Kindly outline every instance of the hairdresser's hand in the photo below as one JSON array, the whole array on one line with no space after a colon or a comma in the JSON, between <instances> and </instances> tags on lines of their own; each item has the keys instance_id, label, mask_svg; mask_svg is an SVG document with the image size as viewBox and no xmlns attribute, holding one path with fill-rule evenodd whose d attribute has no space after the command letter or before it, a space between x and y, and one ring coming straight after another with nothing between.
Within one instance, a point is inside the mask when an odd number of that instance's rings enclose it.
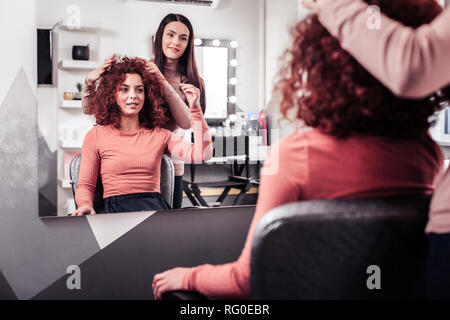
<instances>
[{"instance_id":1,"label":"hairdresser's hand","mask_svg":"<svg viewBox=\"0 0 450 320\"><path fill-rule=\"evenodd\" d=\"M76 216L89 215L87 214L92 215L96 214L95 210L91 207L87 205L83 205L73 212L72 216Z\"/></svg>"},{"instance_id":2,"label":"hairdresser's hand","mask_svg":"<svg viewBox=\"0 0 450 320\"><path fill-rule=\"evenodd\" d=\"M182 290L182 282L184 277L186 273L189 268L175 268L166 271L162 273L156 274L154 277L152 286L155 299L161 299L163 294L168 291Z\"/></svg>"},{"instance_id":3,"label":"hairdresser's hand","mask_svg":"<svg viewBox=\"0 0 450 320\"><path fill-rule=\"evenodd\" d=\"M317 14L325 4L324 5L325 1L323 0L303 0L302 3L303 6L308 9L312 11Z\"/></svg>"},{"instance_id":4,"label":"hairdresser's hand","mask_svg":"<svg viewBox=\"0 0 450 320\"><path fill-rule=\"evenodd\" d=\"M145 63L147 71L148 71L153 74L156 75L159 80L162 81L166 80L164 76L159 69L156 64L152 61L140 58L138 59L142 61Z\"/></svg>"},{"instance_id":5,"label":"hairdresser's hand","mask_svg":"<svg viewBox=\"0 0 450 320\"><path fill-rule=\"evenodd\" d=\"M194 110L197 108L201 108L200 105L200 90L194 86L190 84L181 83L180 86L181 89L185 95L188 101L189 107Z\"/></svg>"},{"instance_id":6,"label":"hairdresser's hand","mask_svg":"<svg viewBox=\"0 0 450 320\"><path fill-rule=\"evenodd\" d=\"M86 80L85 80L88 85L92 85L97 80L98 80L108 66L110 66L112 62L113 62L115 58L114 55L109 58L105 60L104 64L96 69L92 70L86 77Z\"/></svg>"}]
</instances>

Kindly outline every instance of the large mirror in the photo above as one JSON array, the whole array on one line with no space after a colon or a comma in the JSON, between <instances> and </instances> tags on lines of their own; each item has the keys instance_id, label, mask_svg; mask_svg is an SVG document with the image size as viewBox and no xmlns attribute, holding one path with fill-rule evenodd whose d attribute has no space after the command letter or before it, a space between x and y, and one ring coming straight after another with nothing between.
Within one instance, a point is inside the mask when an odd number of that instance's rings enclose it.
<instances>
[{"instance_id":1,"label":"large mirror","mask_svg":"<svg viewBox=\"0 0 450 320\"><path fill-rule=\"evenodd\" d=\"M236 99L235 92L235 86L237 85L236 72L236 49L238 45L237 41L230 41L215 39L205 39L197 38L195 41L195 55L200 76L201 76L207 85L206 94L206 106L213 106L205 111L205 117L209 122L218 121L225 121L228 115L235 112L234 104Z\"/></svg>"},{"instance_id":2,"label":"large mirror","mask_svg":"<svg viewBox=\"0 0 450 320\"><path fill-rule=\"evenodd\" d=\"M94 124L94 119L82 113L80 101L77 96L77 83L83 83L87 73L98 66L112 53L149 59L153 56L151 42L162 18L171 12L186 15L193 25L196 38L195 54L200 74L205 81L207 106L205 117L215 138L215 157L206 164L191 166L186 163L184 176L185 186L182 207L186 208L198 205L221 206L255 204L257 197L257 183L249 186L242 195L242 190L230 188L223 198L225 187L198 187L205 204L200 202L194 194L188 194L187 190L193 190L191 182L205 183L226 180L232 175L257 181L260 167L267 151L268 139L255 136L255 129L264 127L261 123L277 123L269 113L263 113L270 98L273 77L278 66L278 58L290 41L288 29L296 22L298 6L297 0L287 0L282 7L277 0L220 0L215 8L185 4L164 4L160 2L128 0L74 0L68 1L37 0L37 25L39 30L39 74L43 69L51 72L39 78L38 94L39 146L39 216L66 216L76 208L69 172L70 161L81 151L81 144L86 133ZM74 60L72 53L74 46L89 47L89 60ZM235 150L251 152L249 172L243 168L248 162ZM246 140L241 135L251 131L250 138ZM190 132L186 130L185 139L190 140ZM240 123L239 130L233 130Z\"/></svg>"}]
</instances>

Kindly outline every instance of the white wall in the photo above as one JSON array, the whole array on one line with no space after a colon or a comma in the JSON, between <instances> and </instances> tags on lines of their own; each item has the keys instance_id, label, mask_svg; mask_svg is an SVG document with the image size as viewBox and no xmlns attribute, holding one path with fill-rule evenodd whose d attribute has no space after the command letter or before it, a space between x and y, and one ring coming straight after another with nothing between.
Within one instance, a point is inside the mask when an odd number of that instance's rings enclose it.
<instances>
[{"instance_id":1,"label":"white wall","mask_svg":"<svg viewBox=\"0 0 450 320\"><path fill-rule=\"evenodd\" d=\"M193 24L196 36L204 38L214 38L236 40L240 43L237 52L239 63L237 74L239 83L237 87L238 106L247 111L257 111L262 107L264 98L263 93L259 91L258 81L264 76L261 71L262 57L260 53L262 50L263 0L222 0L216 9L193 6L164 4L130 0L37 0L37 25L41 28L50 28L58 21L68 16L67 9L70 5L76 5L80 7L82 20L96 20L102 23L101 45L99 55L101 61L113 53L126 54L132 56L151 57L151 37L156 31L162 18L170 12L185 14Z\"/></svg>"},{"instance_id":2,"label":"white wall","mask_svg":"<svg viewBox=\"0 0 450 320\"><path fill-rule=\"evenodd\" d=\"M266 101L269 101L271 97L273 85L273 79L279 68L279 59L285 50L289 48L292 42L292 38L290 34L290 29L296 24L298 15L297 16L298 0L285 0L281 1L273 0L266 0L266 42L265 46L266 54L266 73L265 77L266 81Z\"/></svg>"},{"instance_id":3,"label":"white wall","mask_svg":"<svg viewBox=\"0 0 450 320\"><path fill-rule=\"evenodd\" d=\"M280 58L287 49L291 47L292 43L291 29L295 26L298 21L303 18L308 12L301 5L299 0L285 0L281 1L275 0L264 0L266 1L265 50L266 55L265 76L265 95L266 103L270 117L271 128L280 128L280 137L286 136L298 128L296 123L279 122L281 115L278 111L278 105L277 101L271 101L275 77L280 67Z\"/></svg>"},{"instance_id":4,"label":"white wall","mask_svg":"<svg viewBox=\"0 0 450 320\"><path fill-rule=\"evenodd\" d=\"M2 28L0 30L2 45L0 52L1 73L0 80L0 106L9 89L12 82L19 72L20 68L23 68L28 78L29 82L33 84L37 83L37 78L36 63L37 59L36 54L36 32L29 32L36 29L35 2L22 0L18 1L0 1L0 20ZM34 84L33 90L36 95L36 87Z\"/></svg>"}]
</instances>

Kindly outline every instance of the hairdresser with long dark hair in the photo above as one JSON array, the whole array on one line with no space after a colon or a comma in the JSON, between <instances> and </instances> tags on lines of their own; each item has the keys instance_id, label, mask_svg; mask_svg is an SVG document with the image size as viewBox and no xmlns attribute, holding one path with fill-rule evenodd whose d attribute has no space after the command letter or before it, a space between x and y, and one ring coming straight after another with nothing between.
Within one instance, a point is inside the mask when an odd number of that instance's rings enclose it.
<instances>
[{"instance_id":1,"label":"hairdresser with long dark hair","mask_svg":"<svg viewBox=\"0 0 450 320\"><path fill-rule=\"evenodd\" d=\"M174 132L177 136L182 136L185 129L191 128L191 116L187 102L185 93L186 87L184 84L192 85L200 90L200 104L203 114L206 108L204 84L198 73L194 53L194 33L192 25L186 17L180 14L174 14L172 13L163 18L156 33L154 45L154 60L145 60L148 71L154 74L163 85L164 97L167 103L169 120L165 127L167 129ZM184 163L178 160L174 160L175 170L175 186L173 204L173 209L181 208L182 198L182 180L184 172ZM89 86L96 82L104 71L112 63L113 59L112 57L106 60L104 64L87 75L86 82ZM83 111L87 114L91 114L95 113L89 101L87 89L83 88Z\"/></svg>"}]
</instances>

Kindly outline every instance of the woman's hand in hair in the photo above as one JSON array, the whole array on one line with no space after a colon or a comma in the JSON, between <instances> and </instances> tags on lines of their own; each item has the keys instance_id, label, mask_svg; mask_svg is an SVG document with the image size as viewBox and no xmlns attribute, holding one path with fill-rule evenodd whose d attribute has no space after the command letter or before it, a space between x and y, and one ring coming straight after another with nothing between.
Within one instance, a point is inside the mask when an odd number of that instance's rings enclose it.
<instances>
[{"instance_id":1,"label":"woman's hand in hair","mask_svg":"<svg viewBox=\"0 0 450 320\"><path fill-rule=\"evenodd\" d=\"M114 55L107 59L106 59L103 65L93 70L86 76L86 81L85 79L86 84L91 85L100 78L100 77L108 66L110 66L112 62L113 62L115 58Z\"/></svg>"},{"instance_id":2,"label":"woman's hand in hair","mask_svg":"<svg viewBox=\"0 0 450 320\"><path fill-rule=\"evenodd\" d=\"M308 9L312 11L317 14L325 4L326 1L324 0L303 0L302 3L303 6Z\"/></svg>"},{"instance_id":3,"label":"woman's hand in hair","mask_svg":"<svg viewBox=\"0 0 450 320\"><path fill-rule=\"evenodd\" d=\"M96 214L95 210L91 207L87 205L83 205L73 212L72 216L77 216L88 215L86 214L92 215Z\"/></svg>"},{"instance_id":4,"label":"woman's hand in hair","mask_svg":"<svg viewBox=\"0 0 450 320\"><path fill-rule=\"evenodd\" d=\"M180 85L181 89L185 95L188 102L190 108L193 109L197 108L201 109L200 102L200 90L194 86L190 84L186 84L182 83Z\"/></svg>"},{"instance_id":5,"label":"woman's hand in hair","mask_svg":"<svg viewBox=\"0 0 450 320\"><path fill-rule=\"evenodd\" d=\"M156 75L159 80L162 81L166 80L165 78L155 63L152 61L144 59L139 59L145 63L147 71L148 71L153 74Z\"/></svg>"}]
</instances>

